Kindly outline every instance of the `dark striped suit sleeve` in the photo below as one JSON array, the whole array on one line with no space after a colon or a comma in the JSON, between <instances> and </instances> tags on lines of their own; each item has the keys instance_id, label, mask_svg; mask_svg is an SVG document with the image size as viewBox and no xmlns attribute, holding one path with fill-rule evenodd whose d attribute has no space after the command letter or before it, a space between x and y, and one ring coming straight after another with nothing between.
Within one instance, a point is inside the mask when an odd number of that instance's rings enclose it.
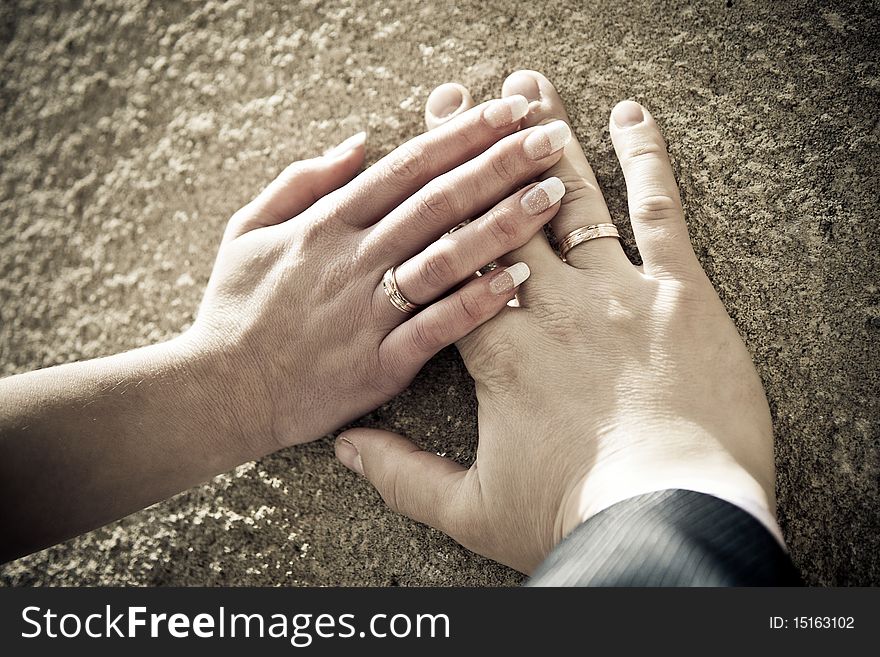
<instances>
[{"instance_id":1,"label":"dark striped suit sleeve","mask_svg":"<svg viewBox=\"0 0 880 657\"><path fill-rule=\"evenodd\" d=\"M579 526L554 549L526 585L537 586L787 586L800 585L800 578L788 555L771 533L750 514L737 506L713 496L686 490L665 490L637 496L618 503L602 511Z\"/></svg>"}]
</instances>

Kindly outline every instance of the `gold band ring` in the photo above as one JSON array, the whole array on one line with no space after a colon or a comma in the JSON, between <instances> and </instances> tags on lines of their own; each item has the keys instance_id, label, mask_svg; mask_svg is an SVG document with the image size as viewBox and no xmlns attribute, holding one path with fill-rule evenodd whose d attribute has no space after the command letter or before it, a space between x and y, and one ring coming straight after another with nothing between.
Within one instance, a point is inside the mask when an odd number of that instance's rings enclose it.
<instances>
[{"instance_id":1,"label":"gold band ring","mask_svg":"<svg viewBox=\"0 0 880 657\"><path fill-rule=\"evenodd\" d=\"M395 271L396 267L391 267L384 274L382 283L384 292L394 307L403 312L409 314L413 313L421 307L409 301L401 292L398 287L395 275Z\"/></svg>"},{"instance_id":2,"label":"gold band ring","mask_svg":"<svg viewBox=\"0 0 880 657\"><path fill-rule=\"evenodd\" d=\"M560 254L563 261L566 261L567 254L576 246L591 240L606 237L612 237L620 239L618 230L614 224L610 223L599 224L584 226L576 229L568 233L560 240L559 245Z\"/></svg>"},{"instance_id":3,"label":"gold band ring","mask_svg":"<svg viewBox=\"0 0 880 657\"><path fill-rule=\"evenodd\" d=\"M463 228L468 225L472 221L468 219L463 221L459 223L448 231L447 234L451 234Z\"/></svg>"}]
</instances>

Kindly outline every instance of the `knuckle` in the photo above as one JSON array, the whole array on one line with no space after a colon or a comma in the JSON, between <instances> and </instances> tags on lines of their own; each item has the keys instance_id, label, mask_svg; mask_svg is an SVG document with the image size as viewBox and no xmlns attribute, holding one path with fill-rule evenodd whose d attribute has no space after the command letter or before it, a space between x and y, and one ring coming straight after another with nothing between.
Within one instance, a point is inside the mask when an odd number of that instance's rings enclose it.
<instances>
[{"instance_id":1,"label":"knuckle","mask_svg":"<svg viewBox=\"0 0 880 657\"><path fill-rule=\"evenodd\" d=\"M399 180L400 183L404 185L417 182L422 178L426 170L425 159L425 147L417 142L410 142L399 147L397 151L392 157L389 163L389 170L392 177Z\"/></svg>"},{"instance_id":2,"label":"knuckle","mask_svg":"<svg viewBox=\"0 0 880 657\"><path fill-rule=\"evenodd\" d=\"M389 399L397 395L406 383L400 356L397 352L389 353L389 350L380 348L372 365L368 364L362 379L366 382L369 388L385 399Z\"/></svg>"},{"instance_id":3,"label":"knuckle","mask_svg":"<svg viewBox=\"0 0 880 657\"><path fill-rule=\"evenodd\" d=\"M510 206L503 206L495 209L491 212L487 226L492 237L500 247L506 248L516 241L523 223L517 213Z\"/></svg>"},{"instance_id":4,"label":"knuckle","mask_svg":"<svg viewBox=\"0 0 880 657\"><path fill-rule=\"evenodd\" d=\"M422 522L428 519L423 497L426 489L414 487L414 481L407 470L412 463L411 459L419 459L430 458L430 454L412 446L412 451L404 458L393 458L394 464L384 474L380 491L380 495L392 511ZM383 447L383 451L391 456L392 448L389 440ZM386 459L387 463L392 459Z\"/></svg>"},{"instance_id":5,"label":"knuckle","mask_svg":"<svg viewBox=\"0 0 880 657\"><path fill-rule=\"evenodd\" d=\"M298 216L303 216L306 212L308 217L314 221L319 222L331 219L337 220L336 223L347 224L347 210L342 193L338 193L339 190L322 195L311 189L309 190L312 201L307 209Z\"/></svg>"},{"instance_id":6,"label":"knuckle","mask_svg":"<svg viewBox=\"0 0 880 657\"><path fill-rule=\"evenodd\" d=\"M457 127L455 137L457 141L458 149L464 152L469 152L479 147L484 147L485 137L479 129L474 129L474 125L464 125L458 124L462 127Z\"/></svg>"},{"instance_id":7,"label":"knuckle","mask_svg":"<svg viewBox=\"0 0 880 657\"><path fill-rule=\"evenodd\" d=\"M409 383L413 370L412 365L408 360L411 355L404 350L388 348L387 343L383 343L380 347L377 360L377 366L365 376L371 387L387 399L394 397Z\"/></svg>"},{"instance_id":8,"label":"knuckle","mask_svg":"<svg viewBox=\"0 0 880 657\"><path fill-rule=\"evenodd\" d=\"M599 193L598 186L593 182L579 175L560 177L565 187L565 194L561 200L563 206L574 203L578 203L586 199L591 200L595 199Z\"/></svg>"},{"instance_id":9,"label":"knuckle","mask_svg":"<svg viewBox=\"0 0 880 657\"><path fill-rule=\"evenodd\" d=\"M434 222L454 214L454 205L450 196L443 187L438 184L434 184L425 188L418 202L418 213L424 217L427 221Z\"/></svg>"},{"instance_id":10,"label":"knuckle","mask_svg":"<svg viewBox=\"0 0 880 657\"><path fill-rule=\"evenodd\" d=\"M440 247L433 247L420 261L418 267L419 277L426 286L431 289L444 289L450 286L457 280L456 271L456 260L451 251Z\"/></svg>"},{"instance_id":11,"label":"knuckle","mask_svg":"<svg viewBox=\"0 0 880 657\"><path fill-rule=\"evenodd\" d=\"M413 328L410 334L410 338L413 347L417 353L433 353L439 346L440 341L439 328L437 324L424 320L422 314L413 319Z\"/></svg>"},{"instance_id":12,"label":"knuckle","mask_svg":"<svg viewBox=\"0 0 880 657\"><path fill-rule=\"evenodd\" d=\"M403 493L403 474L400 459L394 458L394 445L389 437L378 438L379 443L375 447L380 462L387 464L387 467L381 468L374 482L376 489L389 508L395 513L404 513L403 506L404 502Z\"/></svg>"},{"instance_id":13,"label":"knuckle","mask_svg":"<svg viewBox=\"0 0 880 657\"><path fill-rule=\"evenodd\" d=\"M631 213L632 218L639 221L649 222L668 219L676 216L680 211L680 205L677 199L668 194L651 194L635 200Z\"/></svg>"},{"instance_id":14,"label":"knuckle","mask_svg":"<svg viewBox=\"0 0 880 657\"><path fill-rule=\"evenodd\" d=\"M666 150L665 145L661 139L657 138L643 138L634 140L627 145L624 151L624 158L630 161L653 159L662 157L666 158Z\"/></svg>"},{"instance_id":15,"label":"knuckle","mask_svg":"<svg viewBox=\"0 0 880 657\"><path fill-rule=\"evenodd\" d=\"M614 298L610 298L604 309L603 318L603 323L608 329L610 334L617 334L619 330L625 332L638 322L639 314L631 305L622 302L618 299Z\"/></svg>"},{"instance_id":16,"label":"knuckle","mask_svg":"<svg viewBox=\"0 0 880 657\"><path fill-rule=\"evenodd\" d=\"M251 201L234 213L227 222L226 231L226 235L240 235L265 225L278 222L278 218L273 216L268 212L259 197Z\"/></svg>"},{"instance_id":17,"label":"knuckle","mask_svg":"<svg viewBox=\"0 0 880 657\"><path fill-rule=\"evenodd\" d=\"M309 164L304 161L296 161L286 166L284 170L280 173L276 179L280 185L287 186L297 181L297 179L308 173L310 169Z\"/></svg>"},{"instance_id":18,"label":"knuckle","mask_svg":"<svg viewBox=\"0 0 880 657\"><path fill-rule=\"evenodd\" d=\"M521 172L521 168L519 164L519 160L509 153L503 153L494 157L490 160L493 172L496 178L502 182L507 183L511 183L518 179Z\"/></svg>"},{"instance_id":19,"label":"knuckle","mask_svg":"<svg viewBox=\"0 0 880 657\"><path fill-rule=\"evenodd\" d=\"M349 234L343 229L341 222L332 221L328 220L337 214L327 205L321 206L313 206L297 219L294 225L298 239L299 246L302 251L320 253L329 257L334 253L330 251L331 245L335 252L342 252L343 248L349 246L350 242Z\"/></svg>"},{"instance_id":20,"label":"knuckle","mask_svg":"<svg viewBox=\"0 0 880 657\"><path fill-rule=\"evenodd\" d=\"M400 505L400 477L398 473L395 469L390 469L383 474L381 478L377 483L377 488L382 498L390 509L396 513L402 513Z\"/></svg>"},{"instance_id":21,"label":"knuckle","mask_svg":"<svg viewBox=\"0 0 880 657\"><path fill-rule=\"evenodd\" d=\"M464 287L455 296L458 306L458 310L461 317L467 324L474 325L482 322L484 313L478 295Z\"/></svg>"},{"instance_id":22,"label":"knuckle","mask_svg":"<svg viewBox=\"0 0 880 657\"><path fill-rule=\"evenodd\" d=\"M238 210L232 215L227 223L227 230L235 230L240 229L248 225L252 220L255 213L252 201Z\"/></svg>"}]
</instances>

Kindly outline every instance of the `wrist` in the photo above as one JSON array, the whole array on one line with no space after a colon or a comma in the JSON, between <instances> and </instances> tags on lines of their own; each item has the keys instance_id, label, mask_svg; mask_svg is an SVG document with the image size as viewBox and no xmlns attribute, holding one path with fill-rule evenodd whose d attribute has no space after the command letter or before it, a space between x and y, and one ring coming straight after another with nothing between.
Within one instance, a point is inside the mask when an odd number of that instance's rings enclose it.
<instances>
[{"instance_id":1,"label":"wrist","mask_svg":"<svg viewBox=\"0 0 880 657\"><path fill-rule=\"evenodd\" d=\"M554 541L558 542L578 526L603 510L626 499L661 490L677 489L690 490L714 496L740 507L758 520L784 545L782 534L775 517L775 503L772 492L768 493L763 486L732 458L720 457L697 462L683 459L665 462L661 459L650 459L640 462L636 459L594 466L590 472L572 486L564 498L557 517Z\"/></svg>"},{"instance_id":2,"label":"wrist","mask_svg":"<svg viewBox=\"0 0 880 657\"><path fill-rule=\"evenodd\" d=\"M268 420L267 397L260 388L261 383L245 359L236 356L234 351L212 342L196 331L192 329L160 345L168 368L169 392L173 395L184 425L188 425L199 439L213 445L225 463L218 471L258 458L277 449L273 441L271 425Z\"/></svg>"}]
</instances>

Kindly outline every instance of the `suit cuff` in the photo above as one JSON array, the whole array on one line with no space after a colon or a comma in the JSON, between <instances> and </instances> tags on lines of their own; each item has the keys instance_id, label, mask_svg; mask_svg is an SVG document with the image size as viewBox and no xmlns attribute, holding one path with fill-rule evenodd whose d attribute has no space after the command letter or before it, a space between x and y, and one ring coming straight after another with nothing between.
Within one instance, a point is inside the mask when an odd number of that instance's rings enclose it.
<instances>
[{"instance_id":1,"label":"suit cuff","mask_svg":"<svg viewBox=\"0 0 880 657\"><path fill-rule=\"evenodd\" d=\"M790 559L778 540L764 524L741 506L715 496L691 490L674 489L646 493L624 500L604 509L580 525L555 548L529 581L528 586L776 586L800 584L800 579Z\"/></svg>"}]
</instances>

